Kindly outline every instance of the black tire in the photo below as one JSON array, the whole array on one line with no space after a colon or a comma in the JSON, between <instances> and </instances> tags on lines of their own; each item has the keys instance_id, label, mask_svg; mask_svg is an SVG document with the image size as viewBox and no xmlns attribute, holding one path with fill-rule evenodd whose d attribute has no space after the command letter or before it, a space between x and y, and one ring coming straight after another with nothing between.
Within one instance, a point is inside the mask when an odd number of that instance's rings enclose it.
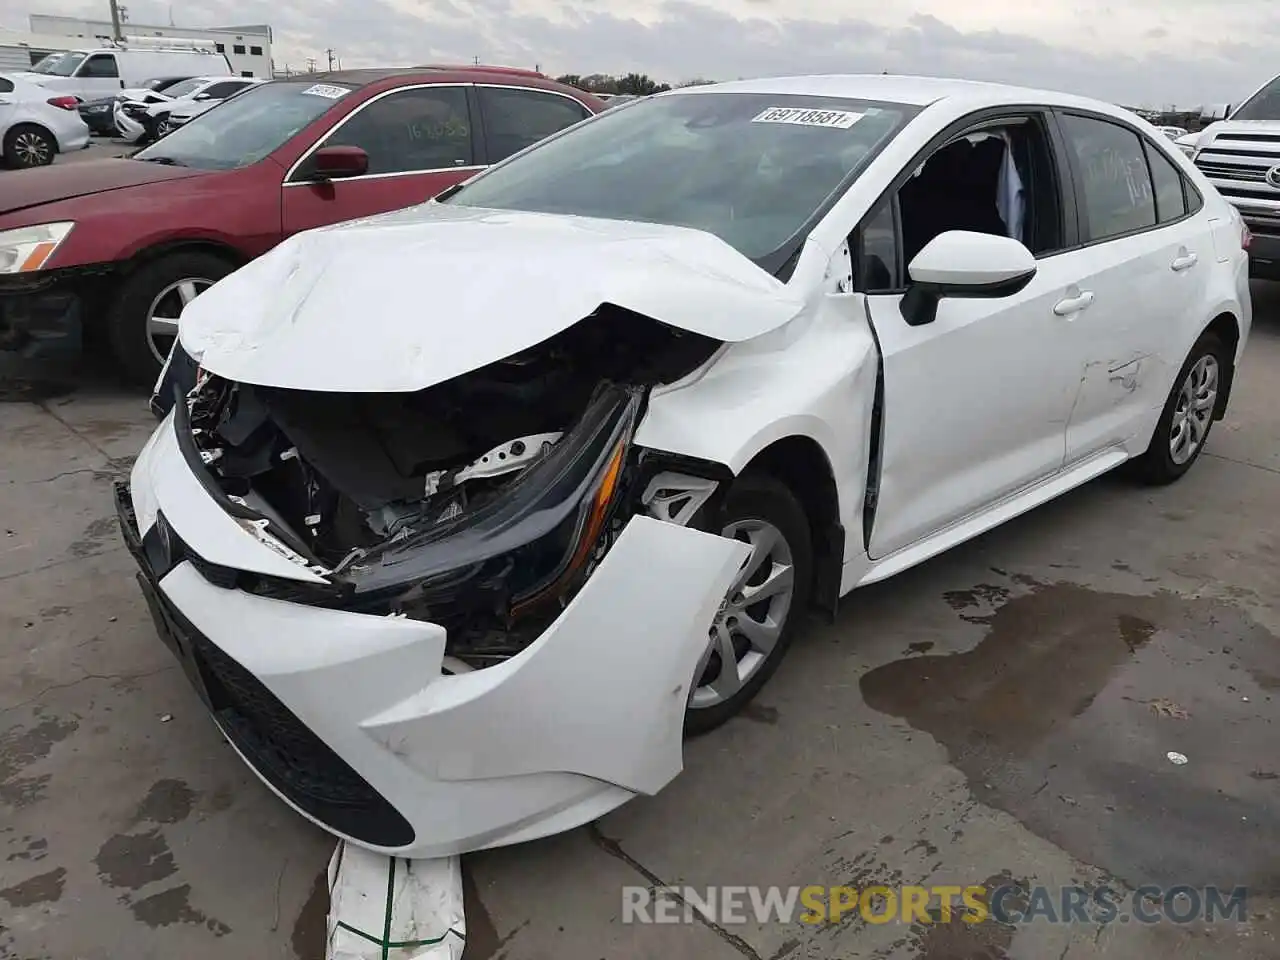
<instances>
[{"instance_id":1,"label":"black tire","mask_svg":"<svg viewBox=\"0 0 1280 960\"><path fill-rule=\"evenodd\" d=\"M11 169L26 169L52 164L58 152L57 141L50 132L43 128L33 124L19 124L10 129L4 138L3 149L6 166Z\"/></svg>"},{"instance_id":2,"label":"black tire","mask_svg":"<svg viewBox=\"0 0 1280 960\"><path fill-rule=\"evenodd\" d=\"M149 125L149 136L152 141L160 140L170 132L168 125L170 114L166 112L156 116L153 123Z\"/></svg>"},{"instance_id":3,"label":"black tire","mask_svg":"<svg viewBox=\"0 0 1280 960\"><path fill-rule=\"evenodd\" d=\"M154 300L168 287L183 280L196 280L212 284L234 271L235 265L225 258L206 252L193 251L172 253L142 266L126 277L119 288L106 319L106 331L111 350L126 379L135 385L150 387L159 375L164 362L152 354L148 332L149 311Z\"/></svg>"},{"instance_id":4,"label":"black tire","mask_svg":"<svg viewBox=\"0 0 1280 960\"><path fill-rule=\"evenodd\" d=\"M1187 378L1194 367L1206 356L1212 356L1217 363L1218 371L1216 408L1222 403L1221 392L1227 381L1228 372L1233 359L1225 345L1214 332L1205 332L1194 345L1176 376L1147 450L1134 461L1134 474L1139 480L1150 485L1167 485L1181 478L1196 461L1203 451L1214 421L1214 416L1210 416L1203 437L1188 459L1181 463L1175 462L1171 452L1174 418L1178 411L1180 397Z\"/></svg>"},{"instance_id":5,"label":"black tire","mask_svg":"<svg viewBox=\"0 0 1280 960\"><path fill-rule=\"evenodd\" d=\"M805 510L793 492L782 482L768 475L747 473L733 483L716 517L699 522L698 526L719 534L732 523L747 520L763 521L777 529L790 548L794 580L792 599L776 643L757 669L735 693L714 705L686 708L684 731L686 736L695 736L713 730L741 711L773 675L806 616L813 579L813 552L811 528ZM700 686L704 677L694 677L694 687ZM714 659L708 670L716 668Z\"/></svg>"}]
</instances>

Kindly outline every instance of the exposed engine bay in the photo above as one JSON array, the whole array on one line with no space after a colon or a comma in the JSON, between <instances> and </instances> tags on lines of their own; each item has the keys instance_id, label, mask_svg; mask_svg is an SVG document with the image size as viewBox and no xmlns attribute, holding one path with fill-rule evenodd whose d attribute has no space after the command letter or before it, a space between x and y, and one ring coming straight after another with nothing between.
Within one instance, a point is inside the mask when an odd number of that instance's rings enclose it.
<instances>
[{"instance_id":1,"label":"exposed engine bay","mask_svg":"<svg viewBox=\"0 0 1280 960\"><path fill-rule=\"evenodd\" d=\"M568 601L625 523L623 503L637 465L628 444L652 386L681 379L709 359L720 343L605 305L592 316L525 352L416 393L343 394L302 391L234 383L203 373L181 406L199 466L236 508L271 530L351 594L354 607L430 618L447 626L452 654L479 653L479 666L514 653L546 623ZM521 640L520 624L534 631Z\"/></svg>"}]
</instances>

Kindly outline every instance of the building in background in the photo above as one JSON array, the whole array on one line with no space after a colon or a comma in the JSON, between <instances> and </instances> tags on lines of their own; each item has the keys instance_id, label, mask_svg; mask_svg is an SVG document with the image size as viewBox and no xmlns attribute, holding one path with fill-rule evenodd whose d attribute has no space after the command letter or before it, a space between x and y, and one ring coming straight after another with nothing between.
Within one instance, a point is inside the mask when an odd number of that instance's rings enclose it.
<instances>
[{"instance_id":1,"label":"building in background","mask_svg":"<svg viewBox=\"0 0 1280 960\"><path fill-rule=\"evenodd\" d=\"M51 53L64 51L78 44L71 38L60 36L33 34L0 29L0 71L24 71Z\"/></svg>"},{"instance_id":2,"label":"building in background","mask_svg":"<svg viewBox=\"0 0 1280 960\"><path fill-rule=\"evenodd\" d=\"M131 37L164 38L205 41L215 46L217 51L226 54L234 73L243 77L272 78L271 43L272 33L269 25L247 25L209 28L193 28L150 25L127 22L120 26L125 39ZM77 38L77 42L67 43L62 49L100 44L112 38L111 20L98 20L49 15L32 14L29 18L30 33L40 36L43 43L54 37Z\"/></svg>"}]
</instances>

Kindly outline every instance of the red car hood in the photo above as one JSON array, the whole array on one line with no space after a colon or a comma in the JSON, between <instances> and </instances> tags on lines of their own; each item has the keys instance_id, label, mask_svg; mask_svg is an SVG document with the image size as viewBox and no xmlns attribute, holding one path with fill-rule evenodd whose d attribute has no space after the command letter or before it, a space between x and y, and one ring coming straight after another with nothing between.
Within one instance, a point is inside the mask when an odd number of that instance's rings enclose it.
<instances>
[{"instance_id":1,"label":"red car hood","mask_svg":"<svg viewBox=\"0 0 1280 960\"><path fill-rule=\"evenodd\" d=\"M119 158L107 158L93 161L64 163L8 173L0 177L0 216L35 206L128 187L201 175L206 171Z\"/></svg>"}]
</instances>

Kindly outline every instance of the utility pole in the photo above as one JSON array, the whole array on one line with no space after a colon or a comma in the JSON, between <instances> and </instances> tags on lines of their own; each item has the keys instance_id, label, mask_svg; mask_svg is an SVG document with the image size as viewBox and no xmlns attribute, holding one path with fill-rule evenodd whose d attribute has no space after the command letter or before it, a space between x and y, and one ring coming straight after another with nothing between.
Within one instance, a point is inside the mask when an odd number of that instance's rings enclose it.
<instances>
[{"instance_id":1,"label":"utility pole","mask_svg":"<svg viewBox=\"0 0 1280 960\"><path fill-rule=\"evenodd\" d=\"M113 39L118 42L122 40L120 8L119 9L118 0L109 0L112 21Z\"/></svg>"},{"instance_id":2,"label":"utility pole","mask_svg":"<svg viewBox=\"0 0 1280 960\"><path fill-rule=\"evenodd\" d=\"M480 61L479 60L479 56L477 56L479 55L473 56L473 64L478 66Z\"/></svg>"},{"instance_id":3,"label":"utility pole","mask_svg":"<svg viewBox=\"0 0 1280 960\"><path fill-rule=\"evenodd\" d=\"M331 73L334 68L334 60L335 62L334 51L331 47L326 50L328 65L328 69Z\"/></svg>"}]
</instances>

